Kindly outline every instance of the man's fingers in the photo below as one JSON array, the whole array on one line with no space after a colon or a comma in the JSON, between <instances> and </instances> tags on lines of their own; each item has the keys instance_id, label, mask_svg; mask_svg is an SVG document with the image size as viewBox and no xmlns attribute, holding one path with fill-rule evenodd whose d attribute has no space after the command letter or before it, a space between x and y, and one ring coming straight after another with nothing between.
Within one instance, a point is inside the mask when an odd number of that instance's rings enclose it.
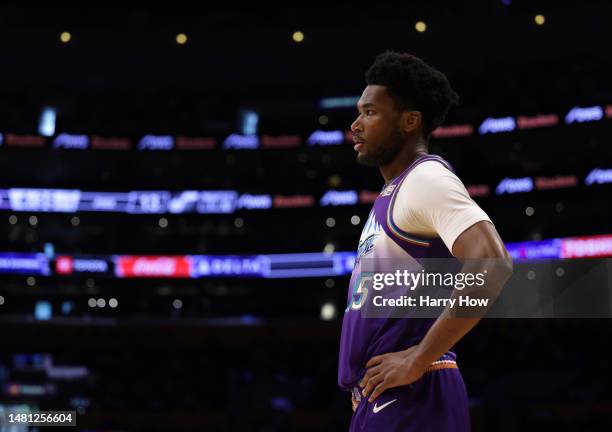
<instances>
[{"instance_id":1,"label":"man's fingers","mask_svg":"<svg viewBox=\"0 0 612 432\"><path fill-rule=\"evenodd\" d=\"M369 399L367 400L371 403L374 402L387 388L387 384L386 380L382 380L374 389Z\"/></svg>"},{"instance_id":2,"label":"man's fingers","mask_svg":"<svg viewBox=\"0 0 612 432\"><path fill-rule=\"evenodd\" d=\"M363 377L359 383L359 386L362 388L369 384L368 383L368 382L374 375L378 375L382 369L382 365L379 365L369 369L368 370Z\"/></svg>"},{"instance_id":3,"label":"man's fingers","mask_svg":"<svg viewBox=\"0 0 612 432\"><path fill-rule=\"evenodd\" d=\"M359 386L362 388L366 386L370 378L371 377L367 374L366 374L359 383Z\"/></svg>"},{"instance_id":4,"label":"man's fingers","mask_svg":"<svg viewBox=\"0 0 612 432\"><path fill-rule=\"evenodd\" d=\"M367 383L372 376L373 375L371 371L369 369L364 375L359 383L359 386L363 388L364 387L368 384Z\"/></svg>"},{"instance_id":5,"label":"man's fingers","mask_svg":"<svg viewBox=\"0 0 612 432\"><path fill-rule=\"evenodd\" d=\"M366 375L368 375L369 374L371 376L378 374L381 370L383 366L384 365L380 364L379 365L372 367L371 367L367 370Z\"/></svg>"},{"instance_id":6,"label":"man's fingers","mask_svg":"<svg viewBox=\"0 0 612 432\"><path fill-rule=\"evenodd\" d=\"M379 356L372 357L366 364L366 368L369 368L378 364L381 363L385 356L386 355L377 355Z\"/></svg>"},{"instance_id":7,"label":"man's fingers","mask_svg":"<svg viewBox=\"0 0 612 432\"><path fill-rule=\"evenodd\" d=\"M379 373L382 367L382 365L378 365L378 366L368 369L366 373L362 379L359 384L362 388L366 386L368 381L372 378L371 377Z\"/></svg>"},{"instance_id":8,"label":"man's fingers","mask_svg":"<svg viewBox=\"0 0 612 432\"><path fill-rule=\"evenodd\" d=\"M371 377L362 392L363 396L368 396L373 389L382 381L383 381L384 377L382 373L380 373Z\"/></svg>"}]
</instances>

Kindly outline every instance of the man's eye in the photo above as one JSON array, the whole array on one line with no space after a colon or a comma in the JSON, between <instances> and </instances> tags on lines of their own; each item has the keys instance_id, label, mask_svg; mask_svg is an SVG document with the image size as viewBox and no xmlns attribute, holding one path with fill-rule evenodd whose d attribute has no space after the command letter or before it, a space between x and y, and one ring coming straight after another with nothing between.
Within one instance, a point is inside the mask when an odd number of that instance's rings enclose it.
<instances>
[{"instance_id":1,"label":"man's eye","mask_svg":"<svg viewBox=\"0 0 612 432\"><path fill-rule=\"evenodd\" d=\"M369 116L370 116L374 115L374 111L370 110L367 110L362 113L361 112L357 112L357 115L358 117L362 115Z\"/></svg>"}]
</instances>

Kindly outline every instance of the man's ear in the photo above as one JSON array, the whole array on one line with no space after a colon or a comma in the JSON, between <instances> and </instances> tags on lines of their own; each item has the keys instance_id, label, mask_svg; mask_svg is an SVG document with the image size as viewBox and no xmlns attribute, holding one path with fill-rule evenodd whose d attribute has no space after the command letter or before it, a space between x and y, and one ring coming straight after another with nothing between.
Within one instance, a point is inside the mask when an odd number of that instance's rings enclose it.
<instances>
[{"instance_id":1,"label":"man's ear","mask_svg":"<svg viewBox=\"0 0 612 432\"><path fill-rule=\"evenodd\" d=\"M402 113L401 120L401 128L404 133L409 133L413 132L419 128L422 124L422 115L420 111L406 111Z\"/></svg>"}]
</instances>

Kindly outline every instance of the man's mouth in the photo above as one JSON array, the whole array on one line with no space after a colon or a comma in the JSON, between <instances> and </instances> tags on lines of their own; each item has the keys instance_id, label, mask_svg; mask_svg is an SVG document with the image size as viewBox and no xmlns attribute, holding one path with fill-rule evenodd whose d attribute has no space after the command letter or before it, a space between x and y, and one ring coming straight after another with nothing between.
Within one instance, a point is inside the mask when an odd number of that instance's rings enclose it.
<instances>
[{"instance_id":1,"label":"man's mouth","mask_svg":"<svg viewBox=\"0 0 612 432\"><path fill-rule=\"evenodd\" d=\"M353 139L354 145L354 149L355 151L359 151L363 146L365 142L362 138L354 136Z\"/></svg>"}]
</instances>

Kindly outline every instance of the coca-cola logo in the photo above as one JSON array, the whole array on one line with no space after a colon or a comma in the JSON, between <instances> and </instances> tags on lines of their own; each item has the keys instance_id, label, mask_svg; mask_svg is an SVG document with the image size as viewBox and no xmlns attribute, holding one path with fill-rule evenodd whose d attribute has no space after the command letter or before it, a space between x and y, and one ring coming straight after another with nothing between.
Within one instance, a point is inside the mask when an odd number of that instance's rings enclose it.
<instances>
[{"instance_id":1,"label":"coca-cola logo","mask_svg":"<svg viewBox=\"0 0 612 432\"><path fill-rule=\"evenodd\" d=\"M147 257L141 256L139 257L122 257L119 262L121 275L124 277L190 277L190 267L188 257Z\"/></svg>"},{"instance_id":2,"label":"coca-cola logo","mask_svg":"<svg viewBox=\"0 0 612 432\"><path fill-rule=\"evenodd\" d=\"M135 275L161 275L170 276L175 274L176 264L174 259L166 258L161 258L153 260L142 258L137 258L134 263L132 270Z\"/></svg>"}]
</instances>

